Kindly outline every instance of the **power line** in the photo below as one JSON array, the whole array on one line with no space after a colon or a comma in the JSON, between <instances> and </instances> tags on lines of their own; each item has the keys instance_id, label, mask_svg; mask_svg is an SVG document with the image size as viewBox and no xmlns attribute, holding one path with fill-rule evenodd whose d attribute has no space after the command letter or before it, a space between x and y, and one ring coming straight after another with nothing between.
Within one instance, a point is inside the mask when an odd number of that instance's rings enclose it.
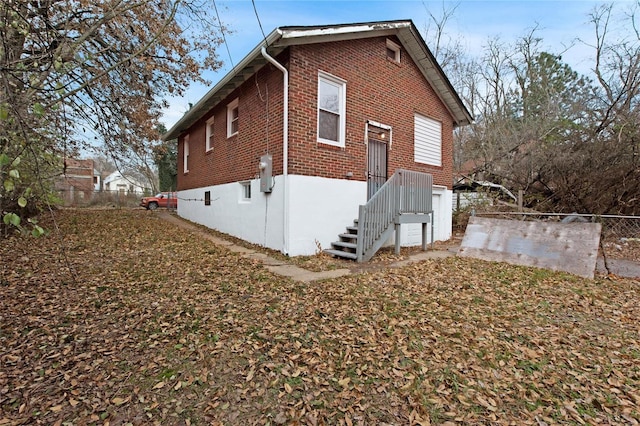
<instances>
[{"instance_id":1,"label":"power line","mask_svg":"<svg viewBox=\"0 0 640 426\"><path fill-rule=\"evenodd\" d=\"M216 14L222 37L227 50L230 61L232 68L236 68L235 67L231 54L229 46L227 42L224 30L224 28L220 19L220 18L215 0L213 0L214 9Z\"/></svg>"},{"instance_id":2,"label":"power line","mask_svg":"<svg viewBox=\"0 0 640 426\"><path fill-rule=\"evenodd\" d=\"M252 3L255 14L261 31L265 42L266 45L267 43L266 36L263 29L258 13L255 2L255 0L252 0Z\"/></svg>"}]
</instances>

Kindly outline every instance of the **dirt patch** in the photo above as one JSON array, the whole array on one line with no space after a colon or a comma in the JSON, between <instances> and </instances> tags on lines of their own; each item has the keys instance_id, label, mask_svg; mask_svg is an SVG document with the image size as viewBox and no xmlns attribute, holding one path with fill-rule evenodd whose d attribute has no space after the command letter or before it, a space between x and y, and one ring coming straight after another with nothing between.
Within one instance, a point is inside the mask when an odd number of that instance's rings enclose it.
<instances>
[{"instance_id":1,"label":"dirt patch","mask_svg":"<svg viewBox=\"0 0 640 426\"><path fill-rule=\"evenodd\" d=\"M607 258L614 259L620 259L637 262L640 262L640 239L628 239L624 238L614 242L604 242L602 245Z\"/></svg>"}]
</instances>

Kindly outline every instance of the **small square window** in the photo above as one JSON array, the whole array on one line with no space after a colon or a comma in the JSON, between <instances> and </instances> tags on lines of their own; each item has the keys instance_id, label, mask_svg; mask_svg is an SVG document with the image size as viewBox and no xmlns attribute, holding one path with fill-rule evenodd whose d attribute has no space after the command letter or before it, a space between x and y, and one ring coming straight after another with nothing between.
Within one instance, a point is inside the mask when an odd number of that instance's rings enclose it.
<instances>
[{"instance_id":1,"label":"small square window","mask_svg":"<svg viewBox=\"0 0 640 426\"><path fill-rule=\"evenodd\" d=\"M400 46L388 39L386 41L386 51L387 57L391 60L395 62L400 63Z\"/></svg>"},{"instance_id":2,"label":"small square window","mask_svg":"<svg viewBox=\"0 0 640 426\"><path fill-rule=\"evenodd\" d=\"M227 106L227 138L231 137L237 134L239 130L238 120L239 116L238 97Z\"/></svg>"},{"instance_id":3,"label":"small square window","mask_svg":"<svg viewBox=\"0 0 640 426\"><path fill-rule=\"evenodd\" d=\"M213 117L206 121L206 142L205 140L206 151L209 151L213 149L214 125L214 119Z\"/></svg>"},{"instance_id":4,"label":"small square window","mask_svg":"<svg viewBox=\"0 0 640 426\"><path fill-rule=\"evenodd\" d=\"M244 201L250 201L251 199L251 184L250 180L245 182L241 182L241 200Z\"/></svg>"},{"instance_id":5,"label":"small square window","mask_svg":"<svg viewBox=\"0 0 640 426\"><path fill-rule=\"evenodd\" d=\"M205 191L204 196L204 204L208 206L211 204L211 195L210 191Z\"/></svg>"}]
</instances>

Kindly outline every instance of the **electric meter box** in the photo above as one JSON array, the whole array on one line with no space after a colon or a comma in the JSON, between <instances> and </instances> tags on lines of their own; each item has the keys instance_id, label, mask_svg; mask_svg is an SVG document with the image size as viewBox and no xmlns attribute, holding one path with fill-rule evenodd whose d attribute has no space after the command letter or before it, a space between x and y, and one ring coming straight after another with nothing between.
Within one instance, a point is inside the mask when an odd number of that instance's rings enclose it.
<instances>
[{"instance_id":1,"label":"electric meter box","mask_svg":"<svg viewBox=\"0 0 640 426\"><path fill-rule=\"evenodd\" d=\"M260 183L260 192L271 193L273 185L272 178L272 154L265 154L260 157L259 169Z\"/></svg>"}]
</instances>

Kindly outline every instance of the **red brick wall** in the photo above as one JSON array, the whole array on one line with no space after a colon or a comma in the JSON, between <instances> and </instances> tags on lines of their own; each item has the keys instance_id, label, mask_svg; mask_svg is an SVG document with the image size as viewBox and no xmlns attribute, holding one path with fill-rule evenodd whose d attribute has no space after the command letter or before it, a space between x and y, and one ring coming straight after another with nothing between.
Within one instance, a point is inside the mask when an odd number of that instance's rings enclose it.
<instances>
[{"instance_id":1,"label":"red brick wall","mask_svg":"<svg viewBox=\"0 0 640 426\"><path fill-rule=\"evenodd\" d=\"M386 37L341 42L294 46L277 59L289 69L289 173L343 179L349 171L355 180L366 180L366 147L364 143L365 122L370 120L391 126L393 130L393 141L388 154L388 176L392 175L397 168L402 168L430 173L434 176L434 183L452 188L453 119L404 49L401 52L401 63L397 64L386 57ZM253 178L257 174L258 157L267 151L267 142L274 159L274 174L282 174L282 73L269 64L259 72L257 79L252 78L233 93L212 112L215 117L215 138L213 151L205 155L205 123L211 114L204 117L192 129L190 139L190 172L184 176L182 172L182 143L179 144L178 189L186 189ZM319 69L346 81L346 147L341 148L317 142L317 90ZM442 122L442 167L434 167L414 162L414 116L415 112ZM239 135L230 139L226 139L226 104L239 97Z\"/></svg>"},{"instance_id":2,"label":"red brick wall","mask_svg":"<svg viewBox=\"0 0 640 426\"><path fill-rule=\"evenodd\" d=\"M402 48L400 65L386 58L386 37L292 47L290 65L290 102L293 106L290 110L290 173L296 174L343 178L349 172L353 173L353 179L366 180L366 147L363 142L366 121L370 120L391 126L393 130L393 140L388 155L388 176L392 175L397 168L402 168L431 173L434 177L434 183L452 188L452 166L453 122L451 116L406 52ZM346 119L347 123L345 148L339 148L317 142L317 89L318 69L346 80ZM442 122L443 146L442 167L434 167L414 162L414 112Z\"/></svg>"},{"instance_id":3,"label":"red brick wall","mask_svg":"<svg viewBox=\"0 0 640 426\"><path fill-rule=\"evenodd\" d=\"M258 175L259 157L268 152L273 155L273 171L275 175L282 174L283 108L283 74L269 64L262 68L257 75L251 78L229 95L227 99L192 126L189 132L189 173L183 173L183 147L184 135L179 138L178 151L178 190L188 189L252 179ZM227 105L238 97L238 134L227 139ZM206 122L214 116L214 134L213 149L206 153ZM286 60L286 54L276 59L282 62Z\"/></svg>"}]
</instances>

